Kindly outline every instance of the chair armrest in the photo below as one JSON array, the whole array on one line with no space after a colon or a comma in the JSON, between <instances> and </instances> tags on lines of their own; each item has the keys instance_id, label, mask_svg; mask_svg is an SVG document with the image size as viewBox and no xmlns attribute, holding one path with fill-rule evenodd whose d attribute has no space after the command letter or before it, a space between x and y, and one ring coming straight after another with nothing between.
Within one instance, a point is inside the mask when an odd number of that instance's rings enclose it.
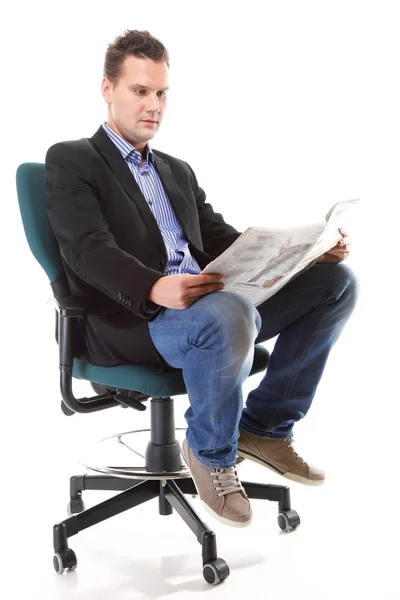
<instances>
[{"instance_id":1,"label":"chair armrest","mask_svg":"<svg viewBox=\"0 0 400 600\"><path fill-rule=\"evenodd\" d=\"M76 319L82 318L88 313L88 306L79 298L71 296L55 296L47 302L55 305L56 315L56 337L59 347L60 390L62 398L62 402L61 406L64 413L69 416L75 413L87 413L111 407L121 405L114 398L114 394L104 394L99 396L91 397L75 398L72 388L73 352L73 340L77 323Z\"/></svg>"},{"instance_id":2,"label":"chair armrest","mask_svg":"<svg viewBox=\"0 0 400 600\"><path fill-rule=\"evenodd\" d=\"M88 310L88 307L80 298L72 296L56 296L49 299L47 303L51 303L55 304L55 308L60 315L64 317L75 317L80 318L84 317Z\"/></svg>"}]
</instances>

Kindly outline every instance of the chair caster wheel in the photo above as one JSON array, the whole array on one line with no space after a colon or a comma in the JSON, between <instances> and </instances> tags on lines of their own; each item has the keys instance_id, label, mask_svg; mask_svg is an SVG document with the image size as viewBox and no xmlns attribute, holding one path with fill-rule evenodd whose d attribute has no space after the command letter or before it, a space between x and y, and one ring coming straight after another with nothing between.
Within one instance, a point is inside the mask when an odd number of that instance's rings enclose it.
<instances>
[{"instance_id":1,"label":"chair caster wheel","mask_svg":"<svg viewBox=\"0 0 400 600\"><path fill-rule=\"evenodd\" d=\"M287 511L282 511L278 516L278 524L281 529L288 532L289 531L296 529L299 524L300 526L300 518L298 514L295 510L289 510Z\"/></svg>"},{"instance_id":2,"label":"chair caster wheel","mask_svg":"<svg viewBox=\"0 0 400 600\"><path fill-rule=\"evenodd\" d=\"M75 570L77 566L77 559L75 554L73 550L68 548L67 550L55 554L53 558L53 564L55 571L59 574L63 574L65 569L67 569L70 571Z\"/></svg>"},{"instance_id":3,"label":"chair caster wheel","mask_svg":"<svg viewBox=\"0 0 400 600\"><path fill-rule=\"evenodd\" d=\"M67 506L67 512L69 516L82 512L86 509L85 505L81 496L75 498L71 498L71 499Z\"/></svg>"},{"instance_id":4,"label":"chair caster wheel","mask_svg":"<svg viewBox=\"0 0 400 600\"><path fill-rule=\"evenodd\" d=\"M230 572L229 568L227 564L223 559L218 558L208 562L203 565L203 574L205 581L211 585L216 585L225 579L229 576Z\"/></svg>"}]
</instances>

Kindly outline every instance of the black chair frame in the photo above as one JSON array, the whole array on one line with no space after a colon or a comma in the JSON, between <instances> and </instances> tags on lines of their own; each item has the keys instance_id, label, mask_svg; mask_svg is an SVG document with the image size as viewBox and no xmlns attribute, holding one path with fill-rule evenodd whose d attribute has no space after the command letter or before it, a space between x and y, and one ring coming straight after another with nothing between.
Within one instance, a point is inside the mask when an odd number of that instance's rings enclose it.
<instances>
[{"instance_id":1,"label":"black chair frame","mask_svg":"<svg viewBox=\"0 0 400 600\"><path fill-rule=\"evenodd\" d=\"M175 509L195 535L202 548L203 576L208 583L215 585L229 576L229 568L225 561L217 556L216 535L198 516L184 494L195 496L198 492L191 477L180 475L182 464L179 444L175 436L173 399L169 397L151 397L150 403L151 413L150 440L146 450L145 467L150 476L136 479L103 474L71 476L70 484L69 518L57 523L53 529L54 555L53 566L58 573L77 568L77 559L73 550L68 547L68 539L83 530L154 498L159 497L159 515L171 515ZM60 385L62 398L62 408L65 414L86 413L117 406L129 407L145 411L144 399L149 398L140 393L122 391L117 388L89 398L75 398L72 391L73 344L76 321L86 314L88 308L75 297L65 294L53 296L56 304L56 337L59 344ZM287 486L254 483L241 481L249 498L278 502L278 524L283 531L291 531L301 523L297 512L291 509L290 491ZM82 494L83 490L119 491L117 495L88 509L84 508ZM53 291L68 291L59 280ZM151 475L158 473L157 480Z\"/></svg>"}]
</instances>

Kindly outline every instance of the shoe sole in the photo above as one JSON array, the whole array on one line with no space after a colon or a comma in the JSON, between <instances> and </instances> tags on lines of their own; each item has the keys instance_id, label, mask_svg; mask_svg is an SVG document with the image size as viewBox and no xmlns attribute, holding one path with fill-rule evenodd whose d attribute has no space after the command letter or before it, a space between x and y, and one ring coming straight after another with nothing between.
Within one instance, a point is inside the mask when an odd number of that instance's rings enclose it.
<instances>
[{"instance_id":1,"label":"shoe sole","mask_svg":"<svg viewBox=\"0 0 400 600\"><path fill-rule=\"evenodd\" d=\"M283 472L279 470L270 464L265 461L263 461L250 453L245 452L238 450L237 455L243 458L246 458L261 465L282 476L292 481L311 486L320 486L325 483L325 479L317 480L312 480L290 472Z\"/></svg>"},{"instance_id":2,"label":"shoe sole","mask_svg":"<svg viewBox=\"0 0 400 600\"><path fill-rule=\"evenodd\" d=\"M207 504L202 500L196 483L189 466L186 460L183 452L183 448L181 446L181 456L184 463L191 476L192 480L194 484L199 498L206 511L218 521L226 525L238 528L241 527L246 527L252 523L252 517L250 520L242 522L232 521L223 517L219 515Z\"/></svg>"}]
</instances>

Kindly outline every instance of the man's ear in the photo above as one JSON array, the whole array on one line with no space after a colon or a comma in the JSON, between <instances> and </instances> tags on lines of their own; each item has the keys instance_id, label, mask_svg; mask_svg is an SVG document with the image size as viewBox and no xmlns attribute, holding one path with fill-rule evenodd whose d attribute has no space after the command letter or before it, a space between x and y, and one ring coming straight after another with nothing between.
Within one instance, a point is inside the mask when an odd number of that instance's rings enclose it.
<instances>
[{"instance_id":1,"label":"man's ear","mask_svg":"<svg viewBox=\"0 0 400 600\"><path fill-rule=\"evenodd\" d=\"M110 81L107 77L103 77L101 85L101 91L104 99L107 104L111 104L111 92L113 87L111 82Z\"/></svg>"}]
</instances>

